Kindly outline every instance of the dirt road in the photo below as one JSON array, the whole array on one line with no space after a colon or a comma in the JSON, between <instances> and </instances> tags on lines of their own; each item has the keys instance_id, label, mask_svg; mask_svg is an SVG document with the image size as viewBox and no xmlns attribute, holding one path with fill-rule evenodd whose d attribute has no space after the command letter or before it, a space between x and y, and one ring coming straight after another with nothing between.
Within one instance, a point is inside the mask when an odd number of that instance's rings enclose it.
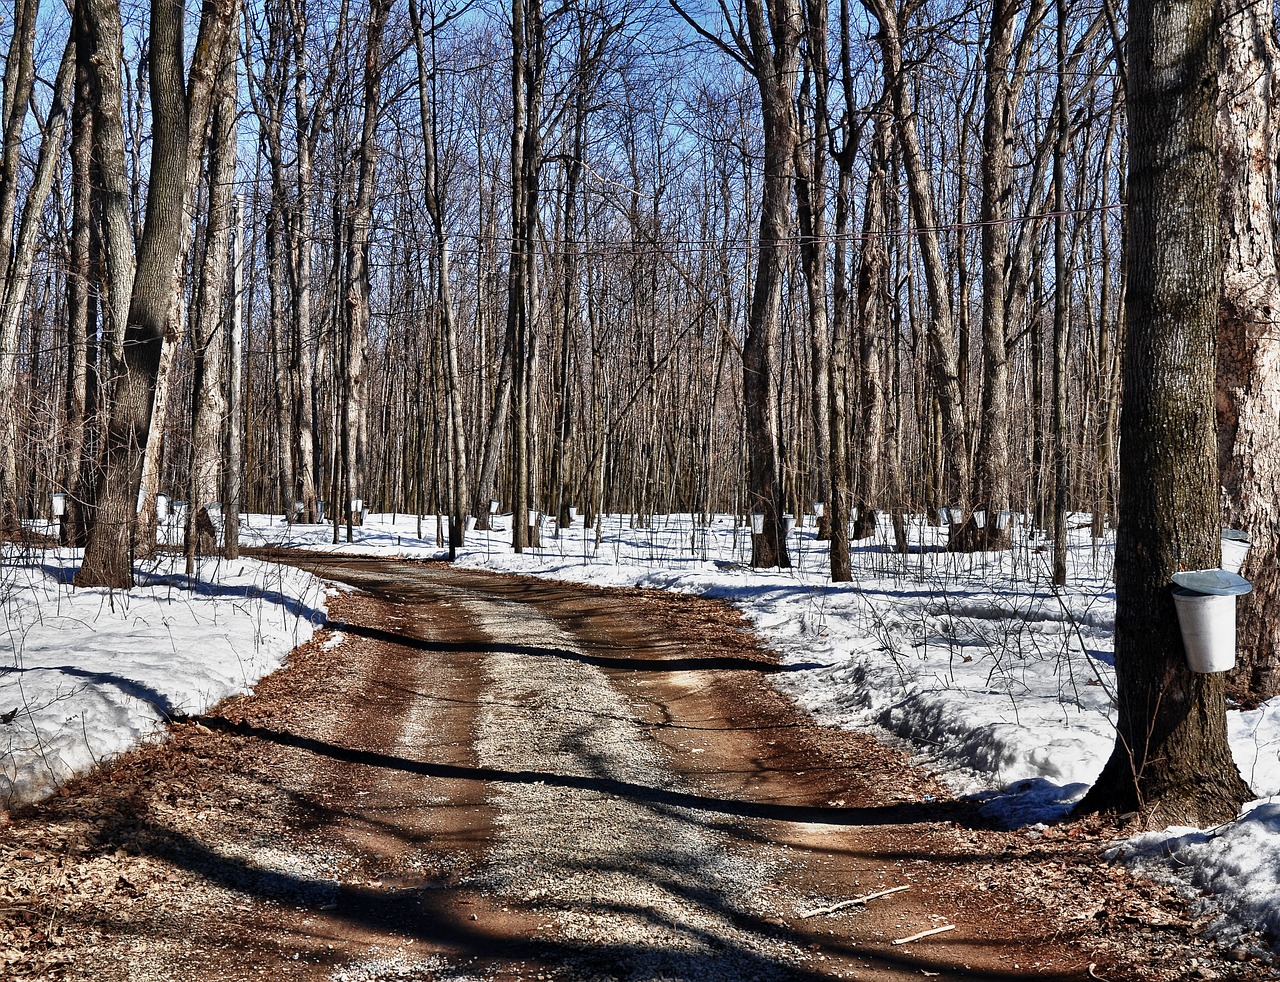
<instances>
[{"instance_id":1,"label":"dirt road","mask_svg":"<svg viewBox=\"0 0 1280 982\"><path fill-rule=\"evenodd\" d=\"M205 718L175 722L171 741L124 757L0 828L0 977L99 979L636 979L640 980L1269 978L1272 969L1237 952L1235 961L1195 941L1189 913L1175 897L1099 862L1097 826L993 832L932 780L868 737L815 727L770 688L770 675L785 670L759 649L739 616L717 603L662 594L584 589L415 563L295 559L356 588L331 602L331 624L280 673ZM806 917L812 911L886 890L881 898Z\"/></svg>"}]
</instances>

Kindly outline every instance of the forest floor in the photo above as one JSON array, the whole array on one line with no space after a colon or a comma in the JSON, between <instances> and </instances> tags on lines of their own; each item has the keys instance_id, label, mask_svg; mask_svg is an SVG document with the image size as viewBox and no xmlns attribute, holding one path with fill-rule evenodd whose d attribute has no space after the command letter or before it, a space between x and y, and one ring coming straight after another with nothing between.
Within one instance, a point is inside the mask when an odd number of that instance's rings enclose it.
<instances>
[{"instance_id":1,"label":"forest floor","mask_svg":"<svg viewBox=\"0 0 1280 982\"><path fill-rule=\"evenodd\" d=\"M1251 953L1214 948L1177 894L1102 860L1102 847L1121 832L1098 821L1002 831L985 826L975 808L870 736L817 726L772 688L769 676L787 670L759 646L739 614L719 602L663 593L570 586L415 563L306 555L291 561L359 588L330 601L330 623L280 671L205 716L173 721L170 740L126 754L0 823L0 978L129 980L634 979L1261 979L1280 976ZM886 896L813 914L883 890Z\"/></svg>"}]
</instances>

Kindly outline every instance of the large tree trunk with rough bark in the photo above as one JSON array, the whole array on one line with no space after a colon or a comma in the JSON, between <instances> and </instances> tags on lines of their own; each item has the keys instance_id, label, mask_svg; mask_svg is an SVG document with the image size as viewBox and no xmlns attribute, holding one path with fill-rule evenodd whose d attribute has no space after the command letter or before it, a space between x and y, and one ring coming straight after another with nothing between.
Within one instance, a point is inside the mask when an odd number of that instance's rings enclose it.
<instances>
[{"instance_id":1,"label":"large tree trunk with rough bark","mask_svg":"<svg viewBox=\"0 0 1280 982\"><path fill-rule=\"evenodd\" d=\"M1277 91L1278 58L1272 6L1237 0L1220 0L1222 68L1217 130L1222 168L1221 196L1224 266L1218 340L1218 449L1227 525L1249 532L1252 545L1244 574L1254 584L1254 594L1240 609L1238 663L1229 681L1233 690L1244 701L1259 701L1280 693L1280 566L1277 562L1277 529L1280 525L1280 331L1280 285L1275 228L1277 138L1280 133L1280 95Z\"/></svg>"},{"instance_id":2,"label":"large tree trunk with rough bark","mask_svg":"<svg viewBox=\"0 0 1280 982\"><path fill-rule=\"evenodd\" d=\"M1120 517L1115 568L1117 596L1115 641L1117 740L1113 753L1081 807L1086 810L1140 811L1148 825L1213 825L1232 819L1251 792L1240 778L1227 744L1224 675L1188 671L1169 582L1176 571L1216 567L1219 560L1219 510L1213 382L1220 285L1218 169L1213 135L1217 108L1217 29L1213 0L1136 1L1130 4L1129 80L1130 170L1126 355L1121 423Z\"/></svg>"},{"instance_id":3,"label":"large tree trunk with rough bark","mask_svg":"<svg viewBox=\"0 0 1280 982\"><path fill-rule=\"evenodd\" d=\"M97 495L97 509L84 560L76 578L77 585L126 588L132 585L132 554L143 465L164 341L173 320L176 261L179 257L186 214L192 130L204 133L212 78L220 61L229 26L232 0L208 0L203 10L192 70L190 103L184 73L183 8L152 0L148 63L152 114L152 146L145 221L138 251L123 340L121 373L112 396L103 472ZM100 79L119 68L97 64ZM95 141L106 140L109 134L95 126ZM119 8L106 13L118 23Z\"/></svg>"},{"instance_id":4,"label":"large tree trunk with rough bark","mask_svg":"<svg viewBox=\"0 0 1280 982\"><path fill-rule=\"evenodd\" d=\"M792 227L790 200L798 129L794 97L799 62L802 21L798 0L773 0L766 8L762 0L748 0L745 6L750 66L760 92L764 135L764 160L758 259L749 310L747 332L743 348L743 397L745 406L748 461L748 498L752 512L762 516L761 532L752 536L752 567L790 568L784 517L785 501L778 428L779 382L775 363L780 339L780 308Z\"/></svg>"}]
</instances>

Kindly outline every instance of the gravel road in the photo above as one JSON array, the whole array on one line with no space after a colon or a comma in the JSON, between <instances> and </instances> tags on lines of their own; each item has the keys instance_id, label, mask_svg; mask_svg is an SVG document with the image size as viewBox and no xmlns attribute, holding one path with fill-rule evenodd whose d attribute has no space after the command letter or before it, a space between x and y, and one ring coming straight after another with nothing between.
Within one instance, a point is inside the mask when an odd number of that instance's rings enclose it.
<instances>
[{"instance_id":1,"label":"gravel road","mask_svg":"<svg viewBox=\"0 0 1280 982\"><path fill-rule=\"evenodd\" d=\"M250 697L233 700L201 719L175 721L170 742L129 754L0 827L0 978L134 980L279 978L376 982L383 979L776 980L1269 978L1272 970L1258 960L1231 961L1198 941L1182 900L1100 863L1098 825L996 832L897 754L867 737L817 728L769 686L779 667L730 609L696 598L562 586L388 560L292 558L359 589L332 602L332 624ZM812 910L891 889L885 897L806 918Z\"/></svg>"}]
</instances>

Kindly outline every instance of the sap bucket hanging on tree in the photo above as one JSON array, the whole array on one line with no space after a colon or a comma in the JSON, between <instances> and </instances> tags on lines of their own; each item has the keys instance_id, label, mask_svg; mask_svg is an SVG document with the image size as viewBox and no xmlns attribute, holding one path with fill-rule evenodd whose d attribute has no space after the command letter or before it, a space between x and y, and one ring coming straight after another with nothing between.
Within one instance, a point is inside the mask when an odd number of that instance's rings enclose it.
<instances>
[{"instance_id":1,"label":"sap bucket hanging on tree","mask_svg":"<svg viewBox=\"0 0 1280 982\"><path fill-rule=\"evenodd\" d=\"M1248 533L1240 530L1224 528L1221 534L1221 569L1225 571L1238 574L1243 567L1250 548L1250 541Z\"/></svg>"},{"instance_id":2,"label":"sap bucket hanging on tree","mask_svg":"<svg viewBox=\"0 0 1280 982\"><path fill-rule=\"evenodd\" d=\"M1236 656L1236 598L1252 591L1252 584L1237 574L1220 569L1181 572L1174 574L1173 596L1188 665L1192 672L1207 673L1227 671L1234 667Z\"/></svg>"}]
</instances>

